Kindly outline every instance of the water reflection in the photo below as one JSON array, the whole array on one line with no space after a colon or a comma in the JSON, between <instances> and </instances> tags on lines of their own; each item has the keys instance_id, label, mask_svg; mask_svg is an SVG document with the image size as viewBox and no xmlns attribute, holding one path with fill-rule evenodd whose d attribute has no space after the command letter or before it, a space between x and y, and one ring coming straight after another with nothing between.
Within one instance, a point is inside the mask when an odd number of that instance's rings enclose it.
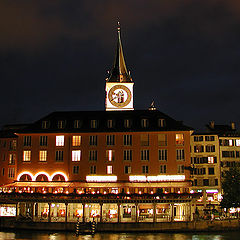
<instances>
[{"instance_id":1,"label":"water reflection","mask_svg":"<svg viewBox=\"0 0 240 240\"><path fill-rule=\"evenodd\" d=\"M209 234L205 233L201 234L181 233L176 234L158 233L149 234L139 233L131 233L109 234L103 234L105 233L97 234L93 235L95 236L87 235L83 235L77 236L73 233L53 233L39 232L21 231L16 233L6 232L0 232L0 240L230 240L228 239L235 240L239 240L240 232L231 232L219 234Z\"/></svg>"}]
</instances>

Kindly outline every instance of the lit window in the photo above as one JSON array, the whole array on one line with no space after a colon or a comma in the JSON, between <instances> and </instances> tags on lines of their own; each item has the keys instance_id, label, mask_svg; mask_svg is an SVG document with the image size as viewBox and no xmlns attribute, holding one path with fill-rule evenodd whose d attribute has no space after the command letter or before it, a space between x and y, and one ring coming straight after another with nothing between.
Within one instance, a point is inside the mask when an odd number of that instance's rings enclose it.
<instances>
[{"instance_id":1,"label":"lit window","mask_svg":"<svg viewBox=\"0 0 240 240\"><path fill-rule=\"evenodd\" d=\"M62 136L56 136L56 146L64 146L64 135L60 135Z\"/></svg>"},{"instance_id":2,"label":"lit window","mask_svg":"<svg viewBox=\"0 0 240 240\"><path fill-rule=\"evenodd\" d=\"M16 158L16 154L9 154L9 163L10 165L14 165L15 163Z\"/></svg>"},{"instance_id":3,"label":"lit window","mask_svg":"<svg viewBox=\"0 0 240 240\"><path fill-rule=\"evenodd\" d=\"M106 150L106 157L107 161L114 161L115 157L115 150Z\"/></svg>"},{"instance_id":4,"label":"lit window","mask_svg":"<svg viewBox=\"0 0 240 240\"><path fill-rule=\"evenodd\" d=\"M81 144L81 136L72 136L72 146L80 146Z\"/></svg>"},{"instance_id":5,"label":"lit window","mask_svg":"<svg viewBox=\"0 0 240 240\"><path fill-rule=\"evenodd\" d=\"M182 134L176 134L176 145L184 145L184 135Z\"/></svg>"},{"instance_id":6,"label":"lit window","mask_svg":"<svg viewBox=\"0 0 240 240\"><path fill-rule=\"evenodd\" d=\"M236 139L236 146L240 146L240 139Z\"/></svg>"},{"instance_id":7,"label":"lit window","mask_svg":"<svg viewBox=\"0 0 240 240\"><path fill-rule=\"evenodd\" d=\"M42 150L40 151L39 152L39 161L43 162L47 161L47 151L46 150Z\"/></svg>"},{"instance_id":8,"label":"lit window","mask_svg":"<svg viewBox=\"0 0 240 240\"><path fill-rule=\"evenodd\" d=\"M112 172L112 167L113 166L109 165L107 167L107 174L112 174L113 170Z\"/></svg>"},{"instance_id":9,"label":"lit window","mask_svg":"<svg viewBox=\"0 0 240 240\"><path fill-rule=\"evenodd\" d=\"M194 145L194 152L197 153L204 152L204 146L200 145L196 145L195 147Z\"/></svg>"},{"instance_id":10,"label":"lit window","mask_svg":"<svg viewBox=\"0 0 240 240\"><path fill-rule=\"evenodd\" d=\"M229 142L229 146L233 146L233 140L230 139Z\"/></svg>"},{"instance_id":11,"label":"lit window","mask_svg":"<svg viewBox=\"0 0 240 240\"><path fill-rule=\"evenodd\" d=\"M72 153L72 161L80 161L81 155L81 151L79 150L73 150Z\"/></svg>"},{"instance_id":12,"label":"lit window","mask_svg":"<svg viewBox=\"0 0 240 240\"><path fill-rule=\"evenodd\" d=\"M214 157L208 157L208 162L209 164L213 164L214 162Z\"/></svg>"},{"instance_id":13,"label":"lit window","mask_svg":"<svg viewBox=\"0 0 240 240\"><path fill-rule=\"evenodd\" d=\"M23 151L23 160L24 162L31 161L31 151Z\"/></svg>"}]
</instances>

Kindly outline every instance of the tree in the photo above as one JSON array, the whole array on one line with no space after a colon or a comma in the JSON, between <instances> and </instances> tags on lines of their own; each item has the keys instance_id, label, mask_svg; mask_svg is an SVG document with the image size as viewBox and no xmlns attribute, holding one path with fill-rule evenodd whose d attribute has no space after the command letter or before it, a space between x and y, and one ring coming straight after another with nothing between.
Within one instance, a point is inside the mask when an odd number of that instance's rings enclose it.
<instances>
[{"instance_id":1,"label":"tree","mask_svg":"<svg viewBox=\"0 0 240 240\"><path fill-rule=\"evenodd\" d=\"M223 194L223 198L221 202L221 207L228 208L226 209L233 207L240 207L240 168L238 167L232 167L234 168L230 168L228 171L224 171L223 175L222 184Z\"/></svg>"}]
</instances>

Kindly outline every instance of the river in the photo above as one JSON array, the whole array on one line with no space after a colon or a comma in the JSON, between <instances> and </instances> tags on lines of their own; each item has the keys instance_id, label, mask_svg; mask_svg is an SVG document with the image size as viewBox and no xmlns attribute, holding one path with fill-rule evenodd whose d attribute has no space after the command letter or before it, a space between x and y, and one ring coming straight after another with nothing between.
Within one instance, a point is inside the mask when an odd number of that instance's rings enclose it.
<instances>
[{"instance_id":1,"label":"river","mask_svg":"<svg viewBox=\"0 0 240 240\"><path fill-rule=\"evenodd\" d=\"M0 240L240 240L240 232L235 232L213 233L199 233L195 234L191 233L175 233L171 234L167 233L145 233L147 234L141 233L121 233L117 234L113 233L104 233L98 234L98 233L93 236L89 235L83 235L77 236L72 233L52 233L29 231L22 231L18 232L0 232Z\"/></svg>"}]
</instances>

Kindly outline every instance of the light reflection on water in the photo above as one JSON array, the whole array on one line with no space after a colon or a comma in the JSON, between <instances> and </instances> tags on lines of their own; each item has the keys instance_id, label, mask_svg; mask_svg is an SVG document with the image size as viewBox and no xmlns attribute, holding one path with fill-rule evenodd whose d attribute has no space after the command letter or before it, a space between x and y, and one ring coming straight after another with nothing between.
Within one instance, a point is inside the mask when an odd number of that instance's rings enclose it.
<instances>
[{"instance_id":1,"label":"light reflection on water","mask_svg":"<svg viewBox=\"0 0 240 240\"><path fill-rule=\"evenodd\" d=\"M54 233L38 232L23 231L14 233L10 232L0 232L0 240L230 240L228 239L235 240L240 240L240 232L232 232L216 234L215 233L211 234L203 233L204 234L180 233L175 234L161 233L127 233L111 234L107 233L95 234L94 236L88 235L83 235L77 236L73 233Z\"/></svg>"}]
</instances>

